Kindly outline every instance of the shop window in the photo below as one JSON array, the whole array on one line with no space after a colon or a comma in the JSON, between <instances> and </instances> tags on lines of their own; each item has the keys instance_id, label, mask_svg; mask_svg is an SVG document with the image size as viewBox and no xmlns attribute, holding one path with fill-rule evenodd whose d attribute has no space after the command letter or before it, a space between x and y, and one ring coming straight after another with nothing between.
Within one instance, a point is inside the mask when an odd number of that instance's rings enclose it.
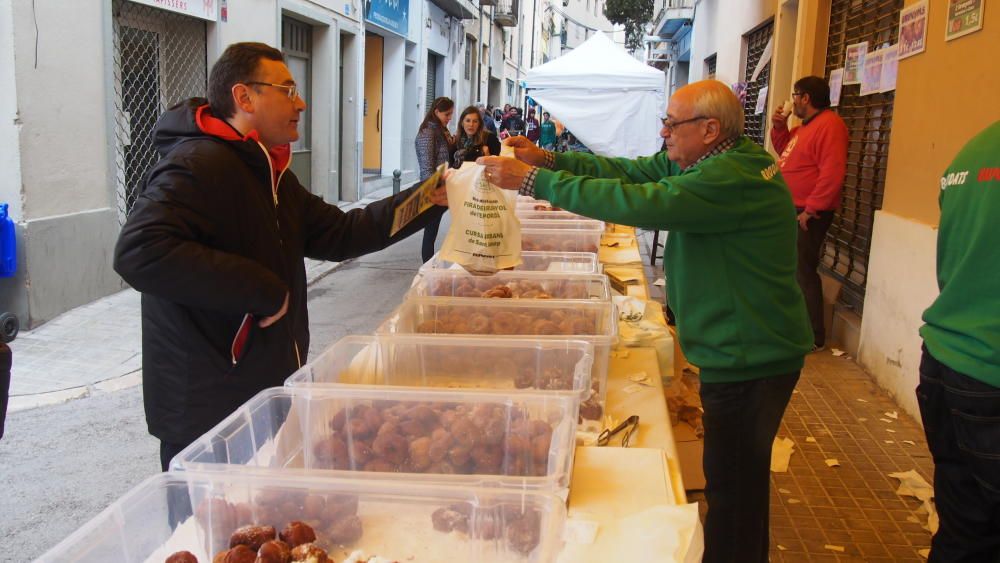
<instances>
[{"instance_id":1,"label":"shop window","mask_svg":"<svg viewBox=\"0 0 1000 563\"><path fill-rule=\"evenodd\" d=\"M746 50L745 67L743 79L746 83L746 95L744 103L745 123L745 134L758 144L764 146L767 112L755 115L755 107L761 89L769 84L771 66L769 62L758 75L756 80L750 81L773 36L774 24L772 19L744 36Z\"/></svg>"}]
</instances>

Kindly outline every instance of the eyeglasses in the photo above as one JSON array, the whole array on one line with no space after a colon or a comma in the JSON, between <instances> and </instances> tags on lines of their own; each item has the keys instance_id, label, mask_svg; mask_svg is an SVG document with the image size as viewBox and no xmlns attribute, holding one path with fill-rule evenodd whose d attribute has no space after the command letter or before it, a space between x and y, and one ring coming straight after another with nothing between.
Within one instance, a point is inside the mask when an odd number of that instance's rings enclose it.
<instances>
[{"instance_id":1,"label":"eyeglasses","mask_svg":"<svg viewBox=\"0 0 1000 563\"><path fill-rule=\"evenodd\" d=\"M252 81L244 83L250 85L264 85L284 89L287 91L287 95L290 100L295 100L298 95L297 85L293 83L294 84L289 85L255 81Z\"/></svg>"},{"instance_id":2,"label":"eyeglasses","mask_svg":"<svg viewBox=\"0 0 1000 563\"><path fill-rule=\"evenodd\" d=\"M802 92L793 92L792 95L794 97L798 96L799 97L803 96L805 94Z\"/></svg>"},{"instance_id":3,"label":"eyeglasses","mask_svg":"<svg viewBox=\"0 0 1000 563\"><path fill-rule=\"evenodd\" d=\"M674 121L667 117L661 118L662 125L666 129L668 133L672 133L674 129L681 125L699 120L708 119L710 117L702 116L697 116L692 118L684 120L678 121Z\"/></svg>"}]
</instances>

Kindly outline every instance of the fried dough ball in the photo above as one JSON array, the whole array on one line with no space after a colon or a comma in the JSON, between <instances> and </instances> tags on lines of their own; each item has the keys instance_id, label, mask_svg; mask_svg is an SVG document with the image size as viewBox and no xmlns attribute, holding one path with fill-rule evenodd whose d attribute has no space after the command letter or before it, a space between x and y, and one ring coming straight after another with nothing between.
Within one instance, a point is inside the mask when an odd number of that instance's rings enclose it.
<instances>
[{"instance_id":1,"label":"fried dough ball","mask_svg":"<svg viewBox=\"0 0 1000 563\"><path fill-rule=\"evenodd\" d=\"M255 551L259 549L265 542L276 539L276 532L273 526L263 526L249 525L236 529L230 538L230 548L235 548L236 546L243 545L248 547Z\"/></svg>"},{"instance_id":2,"label":"fried dough ball","mask_svg":"<svg viewBox=\"0 0 1000 563\"><path fill-rule=\"evenodd\" d=\"M316 541L316 534L312 527L305 523L300 521L290 521L279 534L280 540L292 547L296 547L300 545L310 543Z\"/></svg>"},{"instance_id":3,"label":"fried dough ball","mask_svg":"<svg viewBox=\"0 0 1000 563\"><path fill-rule=\"evenodd\" d=\"M496 312L492 319L491 324L494 334L503 335L517 334L518 330L517 320L514 314L506 311Z\"/></svg>"},{"instance_id":4,"label":"fried dough ball","mask_svg":"<svg viewBox=\"0 0 1000 563\"><path fill-rule=\"evenodd\" d=\"M197 558L191 552L187 551L179 551L169 556L165 561L165 563L198 563Z\"/></svg>"},{"instance_id":5,"label":"fried dough ball","mask_svg":"<svg viewBox=\"0 0 1000 563\"><path fill-rule=\"evenodd\" d=\"M335 522L328 530L327 536L330 541L340 545L347 545L352 543L359 539L363 534L362 521L355 515L343 518Z\"/></svg>"},{"instance_id":6,"label":"fried dough ball","mask_svg":"<svg viewBox=\"0 0 1000 563\"><path fill-rule=\"evenodd\" d=\"M255 563L290 563L291 559L291 549L289 545L283 541L279 540L272 540L263 544L259 549L257 553L257 558Z\"/></svg>"},{"instance_id":7,"label":"fried dough ball","mask_svg":"<svg viewBox=\"0 0 1000 563\"><path fill-rule=\"evenodd\" d=\"M333 563L329 558L327 552L318 546L312 543L308 543L297 546L291 550L292 563Z\"/></svg>"}]
</instances>

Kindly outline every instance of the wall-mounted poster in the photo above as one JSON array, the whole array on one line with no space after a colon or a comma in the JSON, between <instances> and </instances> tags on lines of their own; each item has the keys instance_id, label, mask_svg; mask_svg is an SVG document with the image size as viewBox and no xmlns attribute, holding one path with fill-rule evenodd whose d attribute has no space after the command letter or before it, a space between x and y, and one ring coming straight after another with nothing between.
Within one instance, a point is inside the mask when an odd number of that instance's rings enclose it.
<instances>
[{"instance_id":1,"label":"wall-mounted poster","mask_svg":"<svg viewBox=\"0 0 1000 563\"><path fill-rule=\"evenodd\" d=\"M895 89L896 85L898 66L898 44L882 48L883 55L880 92L887 92Z\"/></svg>"},{"instance_id":2,"label":"wall-mounted poster","mask_svg":"<svg viewBox=\"0 0 1000 563\"><path fill-rule=\"evenodd\" d=\"M878 93L881 87L881 77L884 52L881 48L865 55L863 70L859 91L859 95L868 95Z\"/></svg>"},{"instance_id":3,"label":"wall-mounted poster","mask_svg":"<svg viewBox=\"0 0 1000 563\"><path fill-rule=\"evenodd\" d=\"M899 60L924 51L926 46L926 40L928 7L927 0L921 0L902 9L900 15L898 38L898 56Z\"/></svg>"},{"instance_id":4,"label":"wall-mounted poster","mask_svg":"<svg viewBox=\"0 0 1000 563\"><path fill-rule=\"evenodd\" d=\"M985 0L948 0L948 13L945 40L949 41L982 29L983 15Z\"/></svg>"},{"instance_id":5,"label":"wall-mounted poster","mask_svg":"<svg viewBox=\"0 0 1000 563\"><path fill-rule=\"evenodd\" d=\"M864 65L865 57L867 53L868 41L863 42L847 46L843 79L843 85L860 84Z\"/></svg>"},{"instance_id":6,"label":"wall-mounted poster","mask_svg":"<svg viewBox=\"0 0 1000 563\"><path fill-rule=\"evenodd\" d=\"M755 114L761 114L765 112L768 92L768 86L762 86L759 91L755 106Z\"/></svg>"},{"instance_id":7,"label":"wall-mounted poster","mask_svg":"<svg viewBox=\"0 0 1000 563\"><path fill-rule=\"evenodd\" d=\"M831 71L829 82L831 106L838 106L840 98L843 82L843 75L844 71L842 68Z\"/></svg>"}]
</instances>

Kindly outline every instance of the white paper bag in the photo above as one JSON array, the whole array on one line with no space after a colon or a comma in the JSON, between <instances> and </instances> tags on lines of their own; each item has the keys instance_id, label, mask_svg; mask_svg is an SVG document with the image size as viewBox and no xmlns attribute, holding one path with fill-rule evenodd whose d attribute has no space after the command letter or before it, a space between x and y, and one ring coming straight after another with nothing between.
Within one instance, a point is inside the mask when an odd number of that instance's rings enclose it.
<instances>
[{"instance_id":1,"label":"white paper bag","mask_svg":"<svg viewBox=\"0 0 1000 563\"><path fill-rule=\"evenodd\" d=\"M449 209L451 216L451 226L440 251L440 258L460 265L470 272L476 274L491 274L499 270L511 268L521 264L521 246L520 223L515 214L516 191L502 189L488 182L484 173L486 167L466 161L458 170L451 171L446 179Z\"/></svg>"}]
</instances>

